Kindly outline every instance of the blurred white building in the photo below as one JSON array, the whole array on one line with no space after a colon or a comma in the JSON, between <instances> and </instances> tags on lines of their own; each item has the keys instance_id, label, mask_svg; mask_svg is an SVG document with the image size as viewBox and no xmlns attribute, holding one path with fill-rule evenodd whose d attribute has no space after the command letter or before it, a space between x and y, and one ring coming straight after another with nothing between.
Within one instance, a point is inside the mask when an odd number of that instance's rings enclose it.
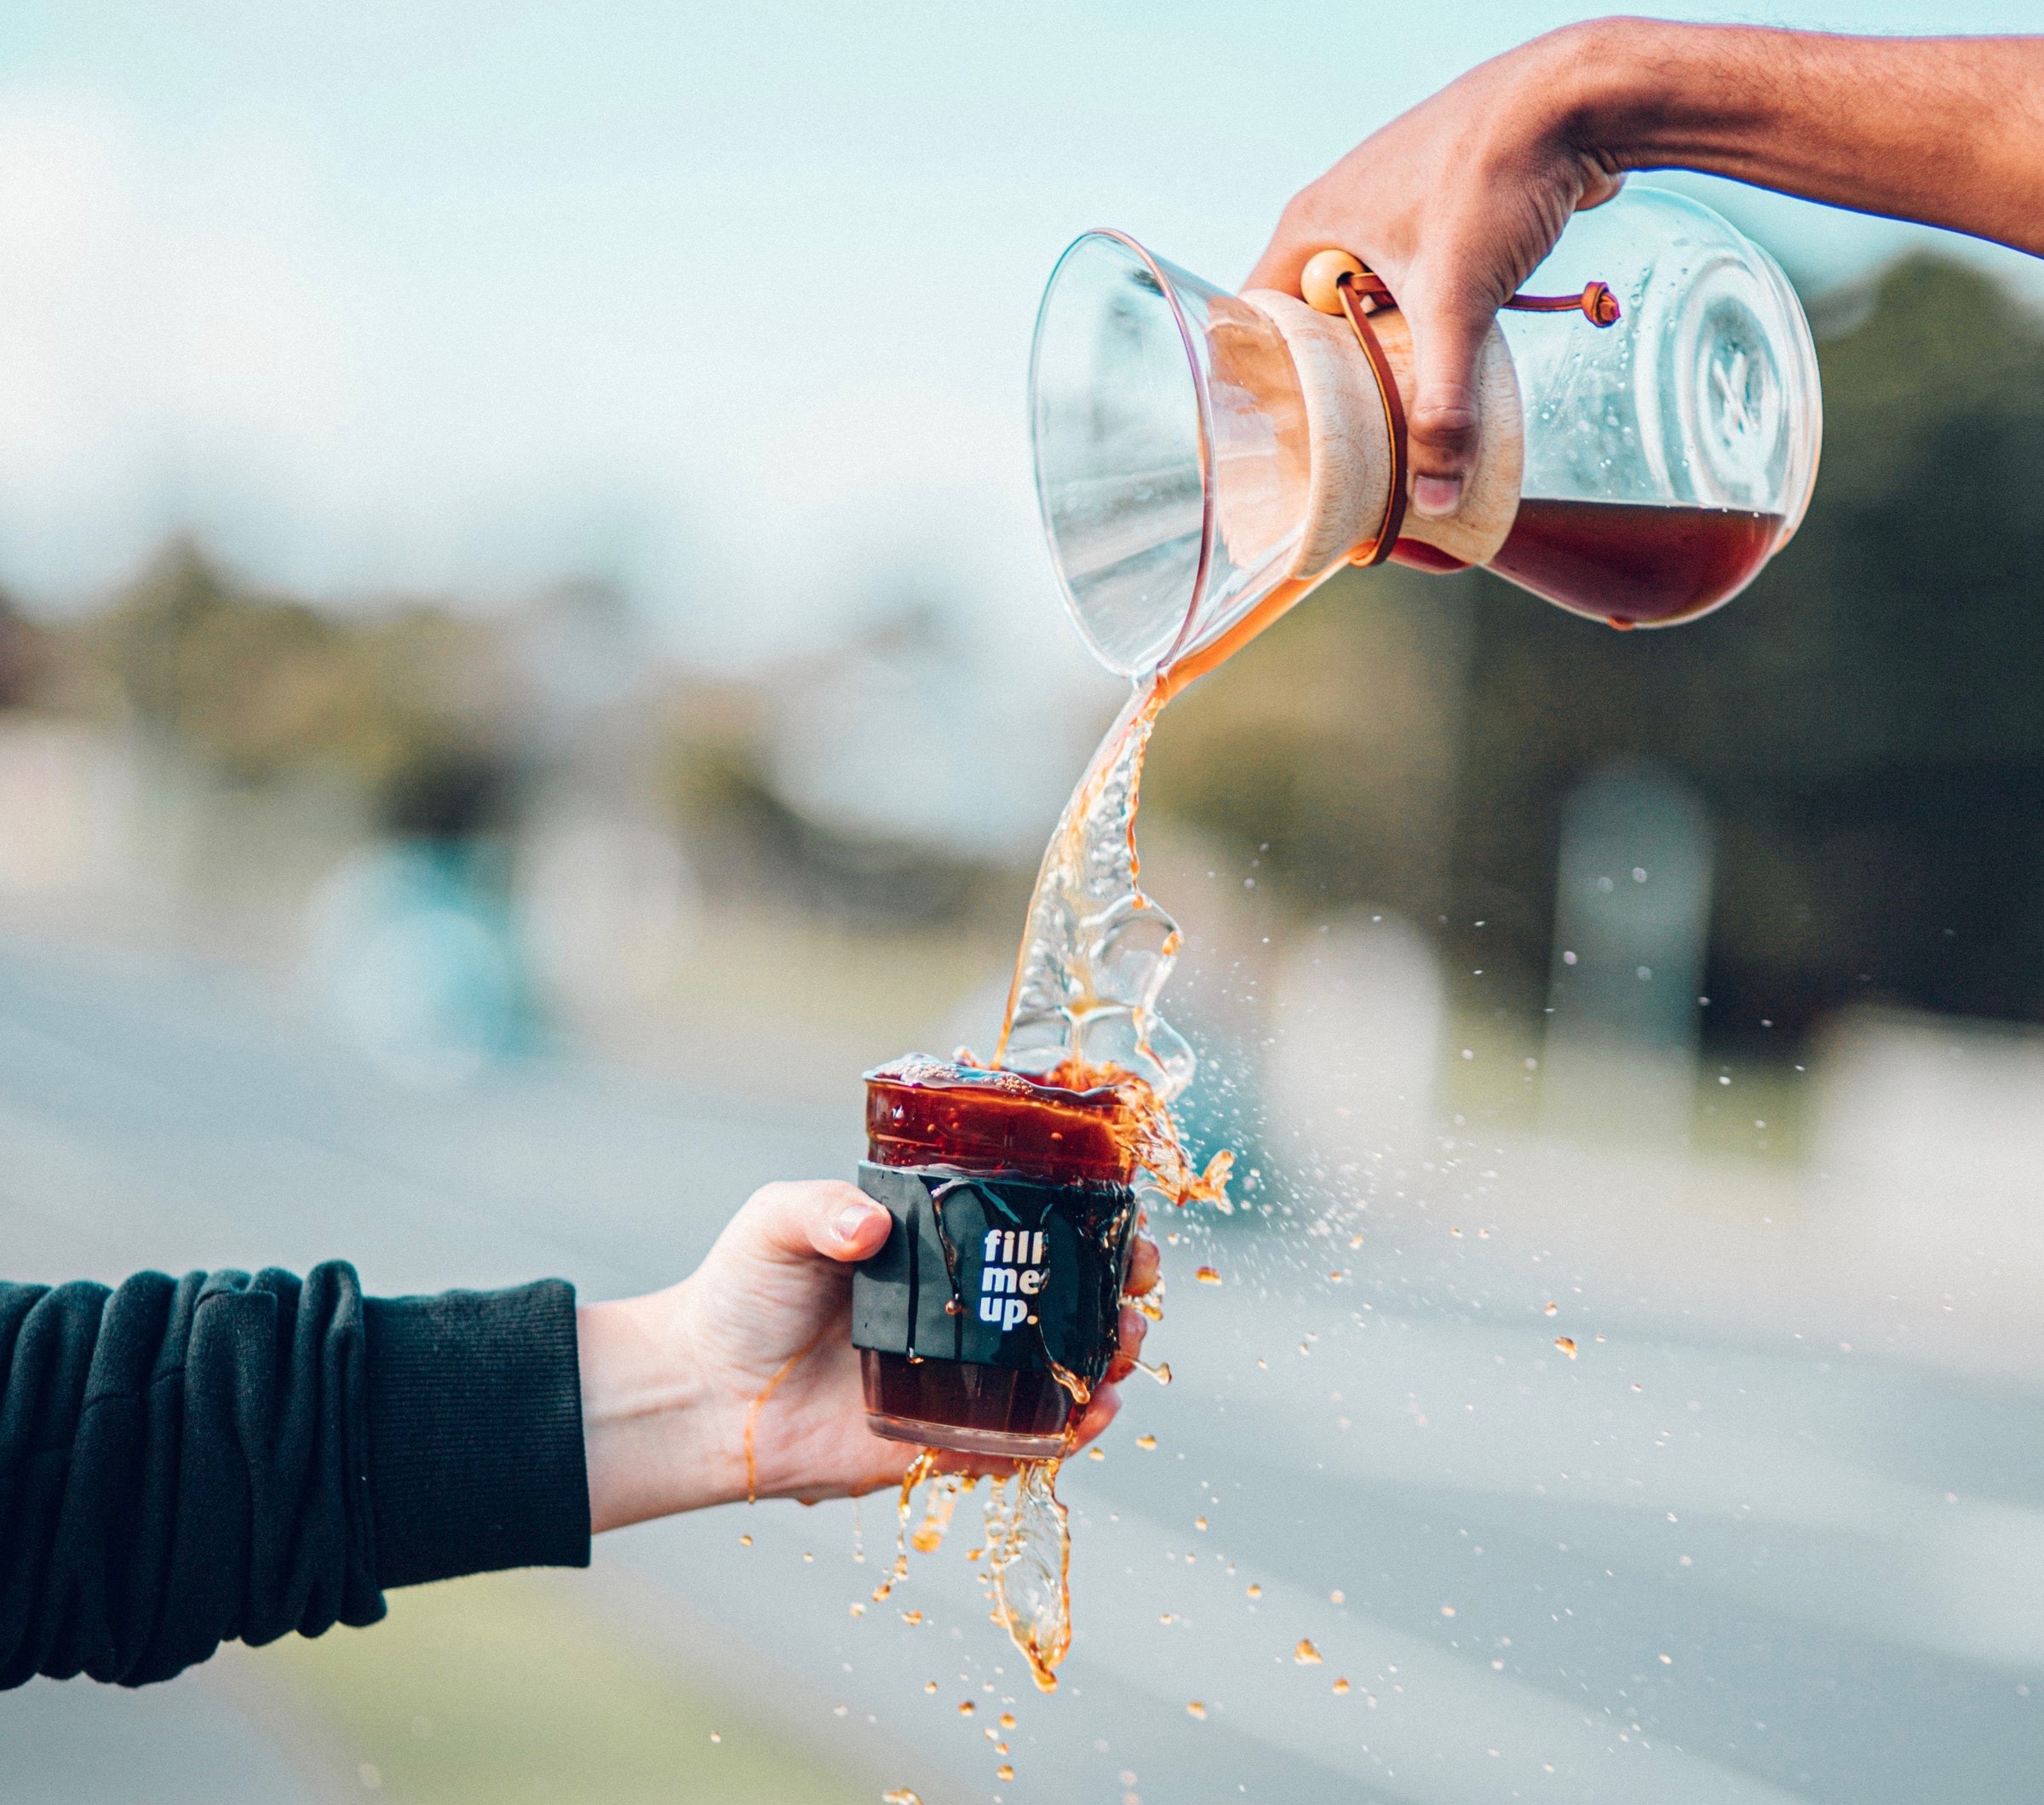
<instances>
[{"instance_id":1,"label":"blurred white building","mask_svg":"<svg viewBox=\"0 0 2044 1805\"><path fill-rule=\"evenodd\" d=\"M778 681L770 727L769 775L777 791L797 813L818 825L954 856L1034 864L1105 718L1100 690L1076 698L1065 672L1036 678L951 635L936 611L917 608L828 658L811 663Z\"/></svg>"},{"instance_id":2,"label":"blurred white building","mask_svg":"<svg viewBox=\"0 0 2044 1805\"><path fill-rule=\"evenodd\" d=\"M1433 1131L1446 1004L1438 959L1429 940L1400 917L1359 911L1302 935L1289 948L1276 975L1266 1082L1272 1151L1289 1169L1351 1192L1365 1164L1409 1157Z\"/></svg>"}]
</instances>

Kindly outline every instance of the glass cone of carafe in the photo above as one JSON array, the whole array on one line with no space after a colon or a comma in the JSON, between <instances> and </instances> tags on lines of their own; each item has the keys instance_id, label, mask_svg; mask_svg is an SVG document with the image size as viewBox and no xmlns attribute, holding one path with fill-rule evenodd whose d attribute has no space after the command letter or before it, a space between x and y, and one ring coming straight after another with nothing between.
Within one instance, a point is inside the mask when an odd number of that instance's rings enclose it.
<instances>
[{"instance_id":1,"label":"glass cone of carafe","mask_svg":"<svg viewBox=\"0 0 2044 1805\"><path fill-rule=\"evenodd\" d=\"M1056 265L1039 313L1031 359L1031 406L1039 502L1054 565L1069 608L1088 646L1111 670L1141 676L1246 611L1289 572L1300 540L1310 455L1302 397L1284 338L1260 309L1155 257L1123 234L1098 231L1077 240Z\"/></svg>"}]
</instances>

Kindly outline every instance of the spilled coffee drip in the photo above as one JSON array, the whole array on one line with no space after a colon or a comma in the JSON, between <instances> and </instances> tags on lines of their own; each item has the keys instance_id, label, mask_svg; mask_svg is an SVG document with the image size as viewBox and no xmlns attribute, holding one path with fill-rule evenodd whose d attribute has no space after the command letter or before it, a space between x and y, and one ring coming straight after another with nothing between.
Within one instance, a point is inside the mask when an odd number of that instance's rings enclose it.
<instances>
[{"instance_id":1,"label":"spilled coffee drip","mask_svg":"<svg viewBox=\"0 0 2044 1805\"><path fill-rule=\"evenodd\" d=\"M1054 1494L1059 1459L1017 1462L1013 1473L990 1477L984 1505L985 1540L967 1556L978 1563L996 1622L1001 1623L1027 1661L1039 1690L1054 1691L1057 1669L1070 1647L1069 1572L1070 1543L1067 1509ZM899 1496L894 1564L871 1595L876 1602L886 1601L909 1572L909 1553L933 1554L941 1548L960 1498L981 1483L979 1475L938 1473L940 1450L924 1449L904 1475ZM928 1481L922 1520L912 1528L916 1492Z\"/></svg>"}]
</instances>

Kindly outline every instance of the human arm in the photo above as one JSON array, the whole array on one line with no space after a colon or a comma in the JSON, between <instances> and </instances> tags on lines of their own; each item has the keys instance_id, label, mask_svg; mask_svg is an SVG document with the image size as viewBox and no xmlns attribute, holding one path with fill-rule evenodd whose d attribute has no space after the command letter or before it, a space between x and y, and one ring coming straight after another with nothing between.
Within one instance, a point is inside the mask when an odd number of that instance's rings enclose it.
<instances>
[{"instance_id":1,"label":"human arm","mask_svg":"<svg viewBox=\"0 0 2044 1805\"><path fill-rule=\"evenodd\" d=\"M1576 210L1609 199L1630 171L1676 167L1714 174L1842 207L1933 224L2044 255L2044 37L1896 39L1616 19L1562 28L1479 66L1372 135L1293 198L1247 285L1296 291L1306 260L1329 245L1352 250L1386 279L1414 332L1417 389L1408 417L1415 510L1453 513L1479 435L1473 379L1476 354L1497 308L1528 278Z\"/></svg>"},{"instance_id":2,"label":"human arm","mask_svg":"<svg viewBox=\"0 0 2044 1805\"><path fill-rule=\"evenodd\" d=\"M874 1255L887 1238L887 1210L848 1183L818 1181L770 1185L755 1194L728 1226L697 1272L680 1285L649 1296L583 1306L578 1314L592 1524L599 1529L753 1496L818 1501L898 1484L916 1451L873 1434L866 1427L858 1351L851 1343L851 1263ZM1127 1306L1121 1311L1121 1351L1078 1426L1081 1444L1099 1434L1119 1407L1112 1382L1130 1371L1147 1322ZM1146 1292L1157 1280L1157 1250L1146 1238L1137 1240L1128 1283L1132 1294ZM753 1471L746 1468L749 1422Z\"/></svg>"},{"instance_id":3,"label":"human arm","mask_svg":"<svg viewBox=\"0 0 2044 1805\"><path fill-rule=\"evenodd\" d=\"M353 1268L332 1262L299 1279L282 1272L136 1275L118 1287L0 1285L0 1689L40 1674L139 1685L169 1677L233 1638L255 1643L380 1618L384 1588L513 1566L587 1564L589 1519L571 1288L555 1279L502 1292L365 1299Z\"/></svg>"},{"instance_id":4,"label":"human arm","mask_svg":"<svg viewBox=\"0 0 2044 1805\"><path fill-rule=\"evenodd\" d=\"M170 1677L231 1639L256 1643L380 1619L386 1589L517 1566L586 1566L592 1530L746 1497L745 1434L753 1402L783 1372L754 1421L758 1497L835 1497L897 1482L913 1451L869 1433L849 1329L850 1266L885 1240L888 1213L848 1184L769 1185L738 1212L695 1275L660 1294L578 1308L571 1286L549 1279L507 1291L366 1298L352 1267L331 1262L298 1279L286 1273L141 1273L118 1286L0 1285L0 1691L40 1674L140 1685ZM1145 1324L1125 1308L1114 1379L1128 1371ZM1139 1293L1156 1282L1156 1247L1139 1240L1128 1282ZM1079 1427L1084 1441L1113 1417L1112 1385L1103 1386Z\"/></svg>"}]
</instances>

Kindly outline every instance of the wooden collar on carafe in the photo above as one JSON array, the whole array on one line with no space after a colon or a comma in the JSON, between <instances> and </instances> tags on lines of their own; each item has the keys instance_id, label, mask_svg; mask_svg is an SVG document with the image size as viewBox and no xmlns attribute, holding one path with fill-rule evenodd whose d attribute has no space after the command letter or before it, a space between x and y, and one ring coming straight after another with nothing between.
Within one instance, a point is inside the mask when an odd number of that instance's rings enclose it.
<instances>
[{"instance_id":1,"label":"wooden collar on carafe","mask_svg":"<svg viewBox=\"0 0 2044 1805\"><path fill-rule=\"evenodd\" d=\"M1365 569L1387 560L1398 540L1407 505L1409 475L1408 434L1404 404L1387 354L1368 318L1373 313L1396 309L1398 304L1384 281L1350 252L1332 247L1317 253L1306 265L1300 281L1303 299L1318 313L1346 315L1369 366L1385 410L1391 448L1389 492L1384 518L1376 534L1351 552L1348 562ZM1615 325L1622 315L1617 299L1605 282L1592 280L1578 296L1546 296L1515 294L1502 304L1510 310L1542 313L1580 312L1597 328Z\"/></svg>"}]
</instances>

